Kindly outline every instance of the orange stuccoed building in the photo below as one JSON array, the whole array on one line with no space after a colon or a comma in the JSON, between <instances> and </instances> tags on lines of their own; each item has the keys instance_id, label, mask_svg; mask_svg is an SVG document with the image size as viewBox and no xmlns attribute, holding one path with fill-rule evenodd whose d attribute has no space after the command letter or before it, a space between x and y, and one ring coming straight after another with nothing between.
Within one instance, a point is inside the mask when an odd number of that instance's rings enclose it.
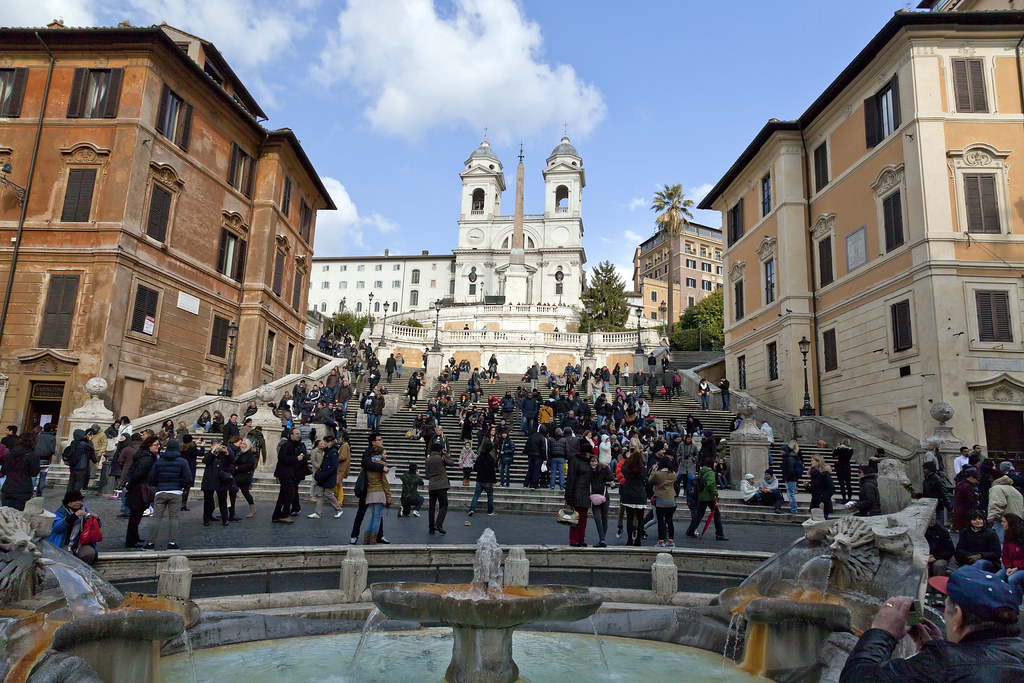
<instances>
[{"instance_id":1,"label":"orange stuccoed building","mask_svg":"<svg viewBox=\"0 0 1024 683\"><path fill-rule=\"evenodd\" d=\"M269 130L258 122L267 118L213 44L168 26L71 29L53 23L46 29L0 29L0 191L0 287L10 283L0 327L0 380L7 383L0 422L26 428L66 415L88 397L83 386L89 377L102 376L110 385L108 404L117 415L137 416L223 389L239 393L300 368L316 211L336 208L294 134L289 129Z\"/></svg>"}]
</instances>

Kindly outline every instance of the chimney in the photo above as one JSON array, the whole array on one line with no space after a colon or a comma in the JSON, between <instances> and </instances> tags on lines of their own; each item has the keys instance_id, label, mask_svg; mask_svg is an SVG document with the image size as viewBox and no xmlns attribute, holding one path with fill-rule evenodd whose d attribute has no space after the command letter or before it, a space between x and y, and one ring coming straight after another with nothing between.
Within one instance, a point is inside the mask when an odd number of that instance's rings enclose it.
<instances>
[{"instance_id":1,"label":"chimney","mask_svg":"<svg viewBox=\"0 0 1024 683\"><path fill-rule=\"evenodd\" d=\"M429 251L427 250L422 250L422 255L425 256L429 255Z\"/></svg>"},{"instance_id":2,"label":"chimney","mask_svg":"<svg viewBox=\"0 0 1024 683\"><path fill-rule=\"evenodd\" d=\"M387 257L389 256L389 249L385 248L384 252L384 256Z\"/></svg>"}]
</instances>

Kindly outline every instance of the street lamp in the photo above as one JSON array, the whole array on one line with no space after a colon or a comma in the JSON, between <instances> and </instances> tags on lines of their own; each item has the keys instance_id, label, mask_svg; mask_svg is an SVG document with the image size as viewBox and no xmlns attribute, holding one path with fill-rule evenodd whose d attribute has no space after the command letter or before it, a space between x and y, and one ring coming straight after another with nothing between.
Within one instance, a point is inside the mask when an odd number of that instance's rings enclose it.
<instances>
[{"instance_id":1,"label":"street lamp","mask_svg":"<svg viewBox=\"0 0 1024 683\"><path fill-rule=\"evenodd\" d=\"M217 391L218 395L228 397L232 397L232 369L234 360L235 348L235 344L238 332L238 327L235 322L231 322L228 328L228 355L222 387Z\"/></svg>"},{"instance_id":2,"label":"street lamp","mask_svg":"<svg viewBox=\"0 0 1024 683\"><path fill-rule=\"evenodd\" d=\"M440 298L431 304L435 311L435 336L433 345L430 351L435 353L440 352L441 348L439 344L439 338L438 334L439 326L439 313L442 307L442 303Z\"/></svg>"},{"instance_id":3,"label":"street lamp","mask_svg":"<svg viewBox=\"0 0 1024 683\"><path fill-rule=\"evenodd\" d=\"M803 368L804 390L803 405L798 413L802 416L811 416L815 415L815 411L810 402L807 366L807 356L810 350L811 342L803 335L801 339L798 343L799 349L803 358Z\"/></svg>"},{"instance_id":4,"label":"street lamp","mask_svg":"<svg viewBox=\"0 0 1024 683\"><path fill-rule=\"evenodd\" d=\"M588 357L593 357L592 338L592 334L591 330L592 326L592 320L593 310L592 306L588 305L584 308L587 315L588 330L587 335L587 346L584 354Z\"/></svg>"},{"instance_id":5,"label":"street lamp","mask_svg":"<svg viewBox=\"0 0 1024 683\"><path fill-rule=\"evenodd\" d=\"M481 276L479 283L480 299L481 303L485 303L484 280Z\"/></svg>"},{"instance_id":6,"label":"street lamp","mask_svg":"<svg viewBox=\"0 0 1024 683\"><path fill-rule=\"evenodd\" d=\"M644 351L641 341L641 330L640 321L643 313L643 309L639 307L636 308L637 324L637 347L635 351L636 354L643 355Z\"/></svg>"},{"instance_id":7,"label":"street lamp","mask_svg":"<svg viewBox=\"0 0 1024 683\"><path fill-rule=\"evenodd\" d=\"M386 301L383 305L385 314L382 324L382 328L380 341L377 348L386 348L386 344L384 340L384 336L386 327L386 320L390 303Z\"/></svg>"}]
</instances>

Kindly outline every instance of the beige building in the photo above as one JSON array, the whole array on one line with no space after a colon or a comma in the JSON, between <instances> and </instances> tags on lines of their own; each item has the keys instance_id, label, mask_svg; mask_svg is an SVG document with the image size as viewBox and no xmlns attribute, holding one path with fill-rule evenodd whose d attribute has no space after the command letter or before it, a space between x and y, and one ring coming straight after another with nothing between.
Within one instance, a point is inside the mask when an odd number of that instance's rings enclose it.
<instances>
[{"instance_id":1,"label":"beige building","mask_svg":"<svg viewBox=\"0 0 1024 683\"><path fill-rule=\"evenodd\" d=\"M951 425L962 439L987 445L989 454L1020 453L1024 439L1024 346L1021 323L1024 294L1024 227L1020 199L1024 192L1018 149L1024 152L1022 82L1015 50L1024 31L1024 12L898 12L798 120L768 122L699 207L721 210L726 237L726 357L732 385L766 402L794 412L803 405L804 384L799 340L812 341L808 362L810 403L826 415L863 410L918 438L931 432L930 405L944 400L956 410Z\"/></svg>"},{"instance_id":2,"label":"beige building","mask_svg":"<svg viewBox=\"0 0 1024 683\"><path fill-rule=\"evenodd\" d=\"M644 317L665 322L667 318L668 281L670 265L674 268L673 285L674 296L672 304L677 318L688 308L723 286L723 247L722 230L691 222L676 239L675 249L670 249L669 239L661 234L657 234L641 243L634 252L633 290L643 294L644 308Z\"/></svg>"}]
</instances>

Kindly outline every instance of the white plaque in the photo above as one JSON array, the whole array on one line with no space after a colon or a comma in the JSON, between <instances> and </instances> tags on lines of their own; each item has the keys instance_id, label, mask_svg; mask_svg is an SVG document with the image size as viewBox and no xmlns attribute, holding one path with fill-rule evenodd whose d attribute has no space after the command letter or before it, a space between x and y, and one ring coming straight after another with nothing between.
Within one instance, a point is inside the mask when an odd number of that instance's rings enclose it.
<instances>
[{"instance_id":1,"label":"white plaque","mask_svg":"<svg viewBox=\"0 0 1024 683\"><path fill-rule=\"evenodd\" d=\"M155 317L147 315L145 318L142 331L144 334L152 336L154 332L155 328Z\"/></svg>"},{"instance_id":2,"label":"white plaque","mask_svg":"<svg viewBox=\"0 0 1024 683\"><path fill-rule=\"evenodd\" d=\"M868 259L867 253L866 232L866 226L862 226L845 237L846 250L847 272L849 273L867 263Z\"/></svg>"},{"instance_id":3,"label":"white plaque","mask_svg":"<svg viewBox=\"0 0 1024 683\"><path fill-rule=\"evenodd\" d=\"M177 302L177 307L193 314L198 315L200 306L200 299L179 290Z\"/></svg>"}]
</instances>

